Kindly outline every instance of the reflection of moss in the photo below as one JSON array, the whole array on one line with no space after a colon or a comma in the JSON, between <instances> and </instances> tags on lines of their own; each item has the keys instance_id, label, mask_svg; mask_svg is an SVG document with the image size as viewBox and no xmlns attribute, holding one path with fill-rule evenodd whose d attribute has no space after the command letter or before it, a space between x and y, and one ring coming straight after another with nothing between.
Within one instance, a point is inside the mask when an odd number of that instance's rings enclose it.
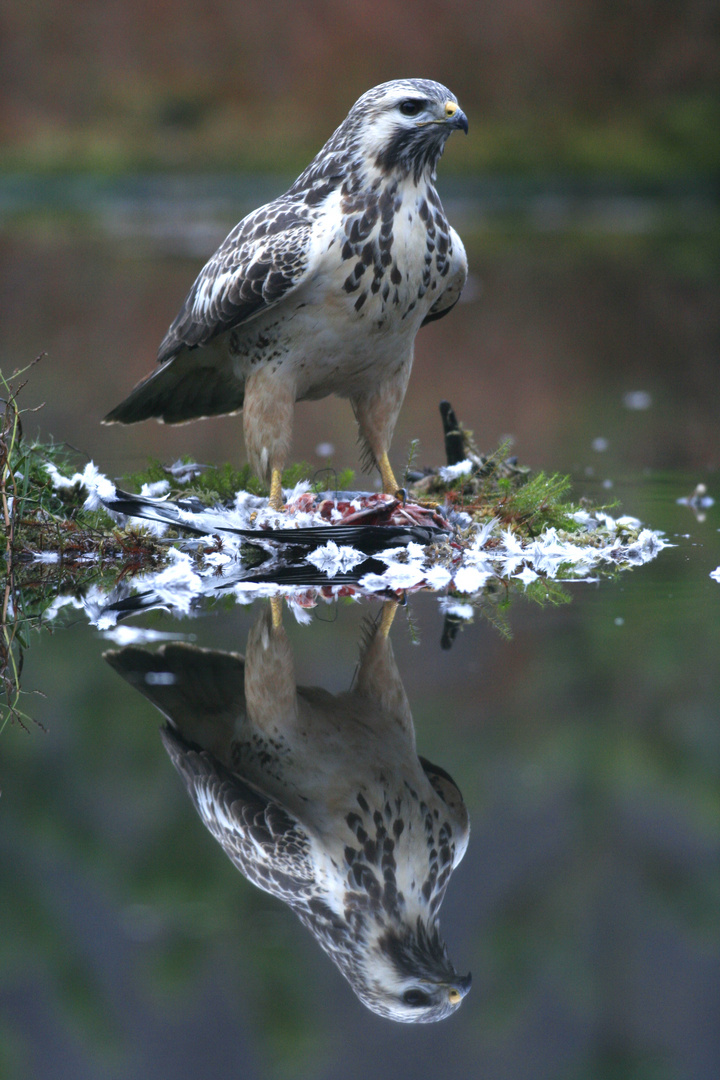
<instances>
[{"instance_id":1,"label":"reflection of moss","mask_svg":"<svg viewBox=\"0 0 720 1080\"><path fill-rule=\"evenodd\" d=\"M118 1050L118 1035L116 1022L104 1005L97 976L90 972L81 958L75 955L68 955L57 973L57 993L65 1008L66 1016L82 1038L90 1041L95 1048L95 1053L105 1064Z\"/></svg>"},{"instance_id":2,"label":"reflection of moss","mask_svg":"<svg viewBox=\"0 0 720 1080\"><path fill-rule=\"evenodd\" d=\"M558 606L572 603L572 597L562 583L548 578L540 577L525 585L512 578L507 580L491 579L477 596L470 597L466 594L449 592L459 605L471 607L473 614L458 615L451 610L445 612L441 643L443 649L450 649L456 636L468 625L473 622L476 615L488 622L504 640L511 641L513 637L509 612L512 601L518 597L530 600L540 605Z\"/></svg>"},{"instance_id":3,"label":"reflection of moss","mask_svg":"<svg viewBox=\"0 0 720 1080\"><path fill-rule=\"evenodd\" d=\"M552 606L558 606L572 603L572 598L565 587L561 582L547 578L538 577L535 581L529 583L524 586L523 595L529 599L541 605L548 604Z\"/></svg>"}]
</instances>

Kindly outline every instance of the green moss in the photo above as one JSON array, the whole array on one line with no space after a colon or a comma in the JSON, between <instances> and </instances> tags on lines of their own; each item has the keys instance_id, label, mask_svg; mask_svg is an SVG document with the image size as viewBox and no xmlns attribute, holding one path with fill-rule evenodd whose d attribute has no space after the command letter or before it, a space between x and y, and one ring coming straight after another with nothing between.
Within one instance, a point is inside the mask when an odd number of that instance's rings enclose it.
<instances>
[{"instance_id":1,"label":"green moss","mask_svg":"<svg viewBox=\"0 0 720 1080\"><path fill-rule=\"evenodd\" d=\"M180 484L164 468L159 461L151 459L145 469L128 475L119 481L119 487L138 493L144 484L150 484L164 480L170 483L169 494L171 498L194 497L207 506L231 505L238 491L245 491L258 496L265 496L269 494L267 486L256 477L248 464L238 468L228 463L205 468L188 483ZM332 477L332 486L339 490L345 490L354 482L354 472L350 468L337 473L330 469L317 470L304 461L287 466L282 475L282 484L285 489L293 489L299 482L307 481L313 491L320 492L328 488L328 472ZM184 455L180 460L185 464L192 464L192 459Z\"/></svg>"},{"instance_id":2,"label":"green moss","mask_svg":"<svg viewBox=\"0 0 720 1080\"><path fill-rule=\"evenodd\" d=\"M505 523L533 537L550 526L568 532L575 532L580 528L572 516L580 507L566 501L572 485L569 477L557 474L548 476L542 471L530 478L526 476L520 485L514 483L512 477L500 477L497 481L498 496L494 506L495 515Z\"/></svg>"},{"instance_id":3,"label":"green moss","mask_svg":"<svg viewBox=\"0 0 720 1080\"><path fill-rule=\"evenodd\" d=\"M578 526L572 515L580 507L566 500L572 484L569 477L558 474L548 476L542 471L533 476L528 468L517 464L517 460L509 456L510 444L505 442L489 455L480 454L474 444L472 431L461 427L467 459L474 463L471 472L453 480L444 481L439 469L411 486L411 494L416 497L430 495L442 496L456 507L469 513L477 523L497 517L503 525L532 538L549 526L567 532L578 532Z\"/></svg>"},{"instance_id":4,"label":"green moss","mask_svg":"<svg viewBox=\"0 0 720 1080\"><path fill-rule=\"evenodd\" d=\"M239 470L226 462L225 464L208 468L186 485L172 485L172 479L166 472L162 478L171 481L171 496L195 497L208 506L230 503L238 491L244 490L256 495L267 494L267 491L258 479L254 477L248 464Z\"/></svg>"},{"instance_id":5,"label":"green moss","mask_svg":"<svg viewBox=\"0 0 720 1080\"><path fill-rule=\"evenodd\" d=\"M340 471L338 475L338 485L337 490L342 491L347 491L352 490L355 480L355 475L354 470L350 468L347 468Z\"/></svg>"},{"instance_id":6,"label":"green moss","mask_svg":"<svg viewBox=\"0 0 720 1080\"><path fill-rule=\"evenodd\" d=\"M131 473L122 478L118 486L132 492L139 492L144 483L154 483L171 479L164 467L158 459L150 458L144 469ZM181 460L186 464L190 463L190 457L183 456Z\"/></svg>"}]
</instances>

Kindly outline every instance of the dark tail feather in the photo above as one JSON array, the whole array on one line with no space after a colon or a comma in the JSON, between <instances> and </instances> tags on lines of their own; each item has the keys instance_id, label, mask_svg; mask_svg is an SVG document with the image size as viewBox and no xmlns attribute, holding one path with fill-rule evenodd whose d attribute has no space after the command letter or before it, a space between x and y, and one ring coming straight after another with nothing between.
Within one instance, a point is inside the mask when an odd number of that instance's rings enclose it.
<instances>
[{"instance_id":1,"label":"dark tail feather","mask_svg":"<svg viewBox=\"0 0 720 1080\"><path fill-rule=\"evenodd\" d=\"M124 679L148 698L185 737L204 745L199 735L199 725L203 722L220 724L223 718L236 718L245 714L244 659L235 654L203 649L182 643L172 643L156 651L134 646L104 653L104 658Z\"/></svg>"},{"instance_id":2,"label":"dark tail feather","mask_svg":"<svg viewBox=\"0 0 720 1080\"><path fill-rule=\"evenodd\" d=\"M104 418L103 423L131 424L154 417L167 424L177 424L200 418L234 413L242 409L244 397L244 384L238 381L226 368L205 362L194 350L191 356L181 355L168 362L138 384L127 398Z\"/></svg>"}]
</instances>

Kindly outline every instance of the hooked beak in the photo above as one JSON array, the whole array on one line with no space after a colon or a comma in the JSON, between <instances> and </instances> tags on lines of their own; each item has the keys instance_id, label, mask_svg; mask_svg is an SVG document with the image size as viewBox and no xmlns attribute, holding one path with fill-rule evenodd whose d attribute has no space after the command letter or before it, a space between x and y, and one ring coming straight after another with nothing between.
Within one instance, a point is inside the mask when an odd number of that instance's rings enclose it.
<instances>
[{"instance_id":1,"label":"hooked beak","mask_svg":"<svg viewBox=\"0 0 720 1080\"><path fill-rule=\"evenodd\" d=\"M430 125L446 125L452 130L459 128L468 134L468 120L464 113L454 101L447 101L443 108L443 116L437 119L418 121L417 126L422 127Z\"/></svg>"},{"instance_id":2,"label":"hooked beak","mask_svg":"<svg viewBox=\"0 0 720 1080\"><path fill-rule=\"evenodd\" d=\"M462 129L467 135L469 128L467 117L464 113L454 101L447 101L444 107L444 121L454 128Z\"/></svg>"}]
</instances>

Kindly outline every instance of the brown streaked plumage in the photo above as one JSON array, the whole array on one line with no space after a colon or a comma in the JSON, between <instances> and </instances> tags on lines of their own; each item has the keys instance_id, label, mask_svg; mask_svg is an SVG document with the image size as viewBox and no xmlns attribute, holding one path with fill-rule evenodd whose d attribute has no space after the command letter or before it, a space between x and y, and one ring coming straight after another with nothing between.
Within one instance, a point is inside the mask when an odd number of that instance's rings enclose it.
<instances>
[{"instance_id":1,"label":"brown streaked plumage","mask_svg":"<svg viewBox=\"0 0 720 1080\"><path fill-rule=\"evenodd\" d=\"M366 461L378 465L386 492L397 487L387 454L412 367L414 339L421 325L445 315L457 302L468 270L462 242L448 223L434 185L436 165L452 130L467 129L467 121L450 90L430 80L399 80L379 85L362 96L311 164L284 195L253 212L236 226L201 272L159 349L159 367L104 419L108 422L132 423L153 417L170 424L243 410L246 448L253 469L270 484L272 506L281 505L280 475L290 449L294 401L318 399L333 393L349 399L357 419Z\"/></svg>"}]
</instances>

